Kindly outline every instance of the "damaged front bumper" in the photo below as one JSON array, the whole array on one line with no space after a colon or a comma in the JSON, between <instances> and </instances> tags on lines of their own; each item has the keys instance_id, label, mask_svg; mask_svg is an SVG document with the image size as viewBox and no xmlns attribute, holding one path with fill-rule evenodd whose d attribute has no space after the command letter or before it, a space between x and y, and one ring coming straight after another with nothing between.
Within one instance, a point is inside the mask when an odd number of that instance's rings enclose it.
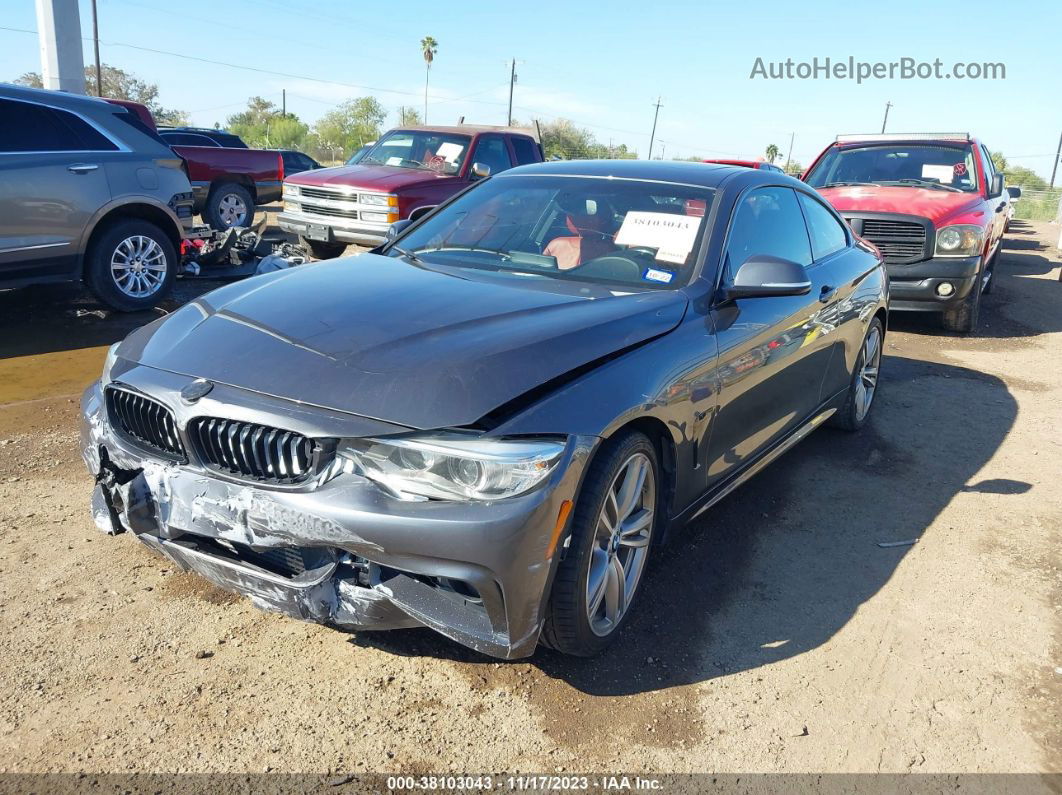
<instances>
[{"instance_id":1,"label":"damaged front bumper","mask_svg":"<svg viewBox=\"0 0 1062 795\"><path fill-rule=\"evenodd\" d=\"M565 541L555 533L565 500L572 500L596 438L570 437L563 459L544 487L518 497L490 502L409 501L396 498L362 476L347 473L314 479L294 487L273 487L223 475L199 465L191 453L183 462L149 454L117 430L111 422L99 382L82 395L82 451L87 465L97 479L92 505L95 524L110 535L128 531L185 570L196 572L222 588L247 596L259 607L305 620L357 631L426 626L480 652L505 659L526 656L535 651L555 562ZM279 400L219 385L200 405L186 406L179 399L180 389L192 379L137 366L122 376L124 387L140 391L169 407L182 434L193 417L229 415L242 420L271 418L271 424L322 437L350 435L347 421L323 410L319 415Z\"/></svg>"}]
</instances>

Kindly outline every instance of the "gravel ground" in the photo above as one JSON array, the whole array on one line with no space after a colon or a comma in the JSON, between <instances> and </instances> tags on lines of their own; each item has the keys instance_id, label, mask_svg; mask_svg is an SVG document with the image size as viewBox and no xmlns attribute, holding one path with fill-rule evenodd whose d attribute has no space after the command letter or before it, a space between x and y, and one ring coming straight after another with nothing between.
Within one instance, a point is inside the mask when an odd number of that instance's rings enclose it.
<instances>
[{"instance_id":1,"label":"gravel ground","mask_svg":"<svg viewBox=\"0 0 1062 795\"><path fill-rule=\"evenodd\" d=\"M927 319L896 316L888 337L882 384L871 425L857 436L821 430L728 498L659 557L631 626L606 658L575 662L542 650L529 660L499 664L424 630L346 634L264 613L157 558L128 535L110 539L96 532L87 512L91 483L77 452L77 394L99 371L107 344L157 315L101 316L72 288L0 292L0 710L0 772L73 771L405 772L608 771L1062 772L1062 538L1062 302L1056 226L1018 222L1008 237L995 291L986 301L979 337L948 337ZM214 285L188 281L178 290L177 303ZM918 544L882 549L877 542L915 540Z\"/></svg>"}]
</instances>

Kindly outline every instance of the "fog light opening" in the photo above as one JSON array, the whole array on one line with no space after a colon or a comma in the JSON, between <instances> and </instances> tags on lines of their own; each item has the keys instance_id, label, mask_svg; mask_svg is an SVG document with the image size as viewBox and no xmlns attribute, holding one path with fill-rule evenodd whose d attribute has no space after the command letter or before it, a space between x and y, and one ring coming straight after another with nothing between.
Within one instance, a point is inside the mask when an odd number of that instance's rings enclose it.
<instances>
[{"instance_id":1,"label":"fog light opening","mask_svg":"<svg viewBox=\"0 0 1062 795\"><path fill-rule=\"evenodd\" d=\"M953 294L955 290L954 285L949 282L942 282L936 286L936 294L941 297L947 297Z\"/></svg>"}]
</instances>

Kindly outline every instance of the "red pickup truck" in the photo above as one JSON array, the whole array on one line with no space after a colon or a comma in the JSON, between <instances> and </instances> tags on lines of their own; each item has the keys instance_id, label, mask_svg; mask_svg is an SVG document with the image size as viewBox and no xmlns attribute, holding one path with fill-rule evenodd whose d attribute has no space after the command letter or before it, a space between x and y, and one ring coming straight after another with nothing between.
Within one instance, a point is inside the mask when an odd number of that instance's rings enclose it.
<instances>
[{"instance_id":1,"label":"red pickup truck","mask_svg":"<svg viewBox=\"0 0 1062 795\"><path fill-rule=\"evenodd\" d=\"M516 128L461 125L457 126L418 126L393 129L380 138L355 165L309 171L290 176L283 184L283 211L277 220L282 229L299 235L304 245L318 258L338 257L350 242L373 247L385 241L389 224L402 219L415 220L478 179L520 165L543 161L542 147L530 131Z\"/></svg>"},{"instance_id":2,"label":"red pickup truck","mask_svg":"<svg viewBox=\"0 0 1062 795\"><path fill-rule=\"evenodd\" d=\"M966 133L840 136L817 157L802 178L816 189L846 218L856 234L879 247L890 277L890 309L942 312L945 329L968 334L976 328L982 295L991 291L993 270L1007 219L1003 175L995 170L987 147Z\"/></svg>"},{"instance_id":3,"label":"red pickup truck","mask_svg":"<svg viewBox=\"0 0 1062 795\"><path fill-rule=\"evenodd\" d=\"M185 161L195 200L195 209L212 228L221 229L236 226L250 226L253 220L255 206L279 201L284 177L283 155L280 151L200 146L171 146L172 150ZM110 99L112 103L128 108L153 132L157 133L157 127L149 110L142 104L130 101Z\"/></svg>"}]
</instances>

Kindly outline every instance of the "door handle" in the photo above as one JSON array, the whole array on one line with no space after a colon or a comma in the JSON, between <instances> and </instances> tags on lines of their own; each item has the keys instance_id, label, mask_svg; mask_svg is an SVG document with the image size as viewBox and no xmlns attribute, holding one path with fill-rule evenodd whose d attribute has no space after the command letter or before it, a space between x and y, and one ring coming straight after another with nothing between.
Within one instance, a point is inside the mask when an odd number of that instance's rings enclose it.
<instances>
[{"instance_id":1,"label":"door handle","mask_svg":"<svg viewBox=\"0 0 1062 795\"><path fill-rule=\"evenodd\" d=\"M836 288L829 285L823 285L820 292L819 301L822 303L826 303L836 294Z\"/></svg>"},{"instance_id":2,"label":"door handle","mask_svg":"<svg viewBox=\"0 0 1062 795\"><path fill-rule=\"evenodd\" d=\"M79 174L84 174L99 169L99 164L82 163L78 163L68 166L67 170L72 173Z\"/></svg>"}]
</instances>

